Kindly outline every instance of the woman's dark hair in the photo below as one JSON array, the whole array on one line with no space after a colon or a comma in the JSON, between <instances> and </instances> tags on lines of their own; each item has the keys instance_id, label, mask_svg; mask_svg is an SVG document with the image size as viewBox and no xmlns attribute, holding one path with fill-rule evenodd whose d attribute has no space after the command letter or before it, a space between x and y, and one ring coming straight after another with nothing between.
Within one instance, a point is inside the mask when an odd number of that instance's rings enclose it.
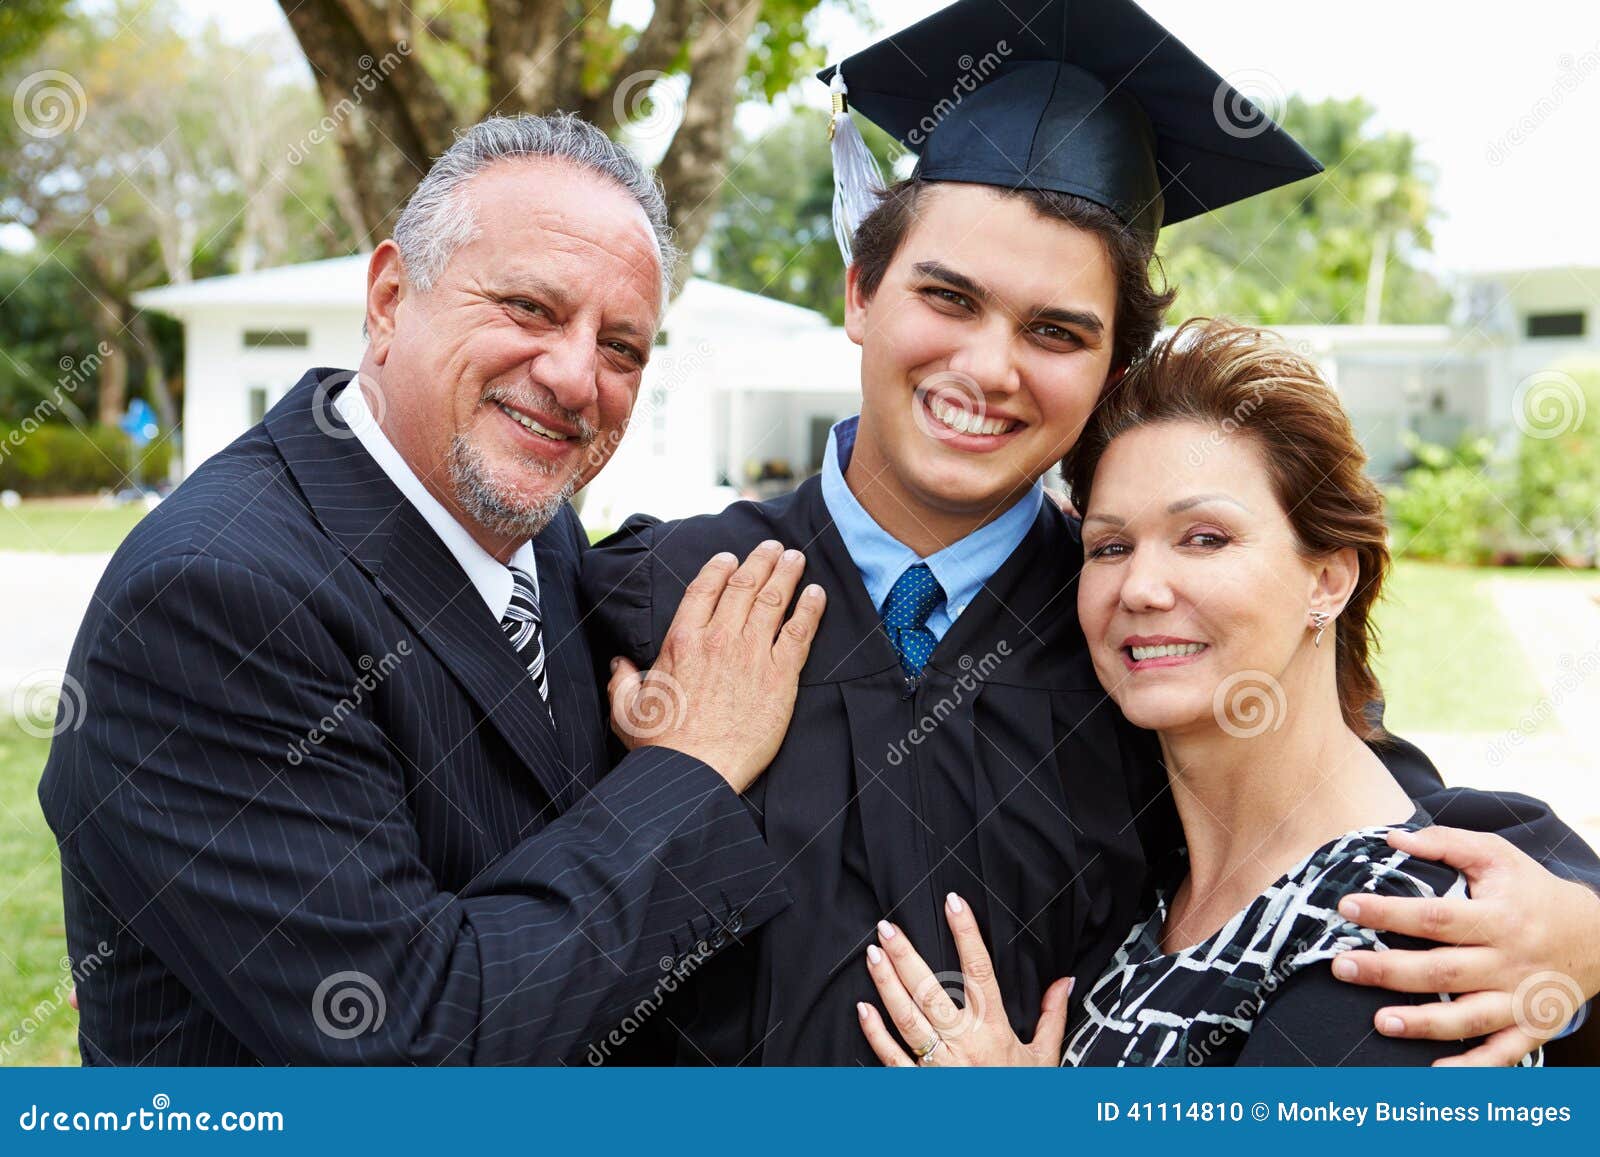
<instances>
[{"instance_id":1,"label":"woman's dark hair","mask_svg":"<svg viewBox=\"0 0 1600 1157\"><path fill-rule=\"evenodd\" d=\"M1356 551L1360 573L1353 593L1336 620L1336 682L1346 725L1365 739L1382 739L1386 733L1369 719L1367 710L1382 694L1369 660L1377 635L1370 618L1388 572L1390 558L1382 492L1365 471L1367 457L1338 398L1314 364L1271 333L1217 319L1197 318L1187 321L1105 389L1081 436L1061 465L1076 509L1087 512L1096 469L1111 442L1139 427L1172 421L1199 422L1226 436L1250 437L1261 452L1278 501L1306 558L1324 557L1347 547Z\"/></svg>"},{"instance_id":2,"label":"woman's dark hair","mask_svg":"<svg viewBox=\"0 0 1600 1157\"><path fill-rule=\"evenodd\" d=\"M1113 367L1127 367L1150 347L1176 294L1165 286L1158 290L1152 280L1152 267L1160 268L1154 254L1154 240L1123 223L1111 210L1077 196L1049 191L992 187L993 193L1025 200L1042 219L1059 221L1097 236L1115 272L1117 288L1116 314L1113 323ZM889 187L880 196L879 204L858 228L853 241L853 262L862 296L870 299L877 291L893 259L915 221L920 200L936 183L913 177Z\"/></svg>"}]
</instances>

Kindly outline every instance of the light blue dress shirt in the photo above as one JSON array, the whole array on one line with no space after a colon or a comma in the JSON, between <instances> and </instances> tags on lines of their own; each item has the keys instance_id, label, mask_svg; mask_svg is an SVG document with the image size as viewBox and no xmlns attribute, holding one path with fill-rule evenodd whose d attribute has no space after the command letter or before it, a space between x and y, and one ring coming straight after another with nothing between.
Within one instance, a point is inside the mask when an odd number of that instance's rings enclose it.
<instances>
[{"instance_id":1,"label":"light blue dress shirt","mask_svg":"<svg viewBox=\"0 0 1600 1157\"><path fill-rule=\"evenodd\" d=\"M945 600L934 609L925 625L939 641L965 609L980 590L1020 544L1034 522L1044 498L1042 487L1036 483L1023 498L990 524L924 559L884 530L859 503L843 477L854 448L858 419L855 415L836 424L830 432L821 473L821 486L825 505L848 550L874 606L880 611L895 581L909 566L925 562L945 592Z\"/></svg>"}]
</instances>

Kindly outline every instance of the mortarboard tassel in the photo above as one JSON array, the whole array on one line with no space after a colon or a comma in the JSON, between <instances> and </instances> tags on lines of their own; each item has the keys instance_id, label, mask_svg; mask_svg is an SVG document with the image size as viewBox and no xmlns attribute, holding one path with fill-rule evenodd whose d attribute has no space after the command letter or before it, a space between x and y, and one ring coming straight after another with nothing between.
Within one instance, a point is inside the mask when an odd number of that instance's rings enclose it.
<instances>
[{"instance_id":1,"label":"mortarboard tassel","mask_svg":"<svg viewBox=\"0 0 1600 1157\"><path fill-rule=\"evenodd\" d=\"M880 168L850 116L847 99L847 90L841 71L836 69L831 79L832 111L829 130L834 174L834 192L832 222L837 242L847 267L852 263L852 241L858 227L878 204L878 195L885 187Z\"/></svg>"}]
</instances>

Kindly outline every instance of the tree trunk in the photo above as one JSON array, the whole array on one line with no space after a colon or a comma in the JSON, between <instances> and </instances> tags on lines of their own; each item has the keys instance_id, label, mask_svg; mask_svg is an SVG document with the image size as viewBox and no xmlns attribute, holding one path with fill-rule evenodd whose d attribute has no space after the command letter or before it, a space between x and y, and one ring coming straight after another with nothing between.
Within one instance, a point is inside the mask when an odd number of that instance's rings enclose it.
<instances>
[{"instance_id":1,"label":"tree trunk","mask_svg":"<svg viewBox=\"0 0 1600 1157\"><path fill-rule=\"evenodd\" d=\"M760 5L752 0L705 0L699 26L689 46L690 83L682 122L658 170L669 199L669 216L682 250L691 254L702 240L714 214L723 183L727 178L727 160L734 138L733 120L737 101L737 87L749 57L750 38L758 18Z\"/></svg>"},{"instance_id":2,"label":"tree trunk","mask_svg":"<svg viewBox=\"0 0 1600 1157\"><path fill-rule=\"evenodd\" d=\"M365 227L364 244L389 236L400 210L433 159L451 143L456 118L410 42L403 5L381 9L366 0L280 0L286 17L312 67L326 110L323 126L331 121Z\"/></svg>"},{"instance_id":3,"label":"tree trunk","mask_svg":"<svg viewBox=\"0 0 1600 1157\"><path fill-rule=\"evenodd\" d=\"M1391 245L1391 232L1386 229L1380 229L1375 238L1369 262L1363 316L1363 325L1376 325L1380 323L1386 268Z\"/></svg>"}]
</instances>

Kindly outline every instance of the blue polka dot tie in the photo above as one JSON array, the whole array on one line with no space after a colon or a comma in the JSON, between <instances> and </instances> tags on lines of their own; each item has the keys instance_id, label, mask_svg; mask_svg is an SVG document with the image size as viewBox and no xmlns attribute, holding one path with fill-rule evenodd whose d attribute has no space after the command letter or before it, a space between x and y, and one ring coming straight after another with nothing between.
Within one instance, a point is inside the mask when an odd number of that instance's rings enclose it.
<instances>
[{"instance_id":1,"label":"blue polka dot tie","mask_svg":"<svg viewBox=\"0 0 1600 1157\"><path fill-rule=\"evenodd\" d=\"M931 612L944 600L945 593L927 566L920 563L909 568L895 581L882 607L883 623L908 678L918 678L936 645L936 638L926 625Z\"/></svg>"}]
</instances>

